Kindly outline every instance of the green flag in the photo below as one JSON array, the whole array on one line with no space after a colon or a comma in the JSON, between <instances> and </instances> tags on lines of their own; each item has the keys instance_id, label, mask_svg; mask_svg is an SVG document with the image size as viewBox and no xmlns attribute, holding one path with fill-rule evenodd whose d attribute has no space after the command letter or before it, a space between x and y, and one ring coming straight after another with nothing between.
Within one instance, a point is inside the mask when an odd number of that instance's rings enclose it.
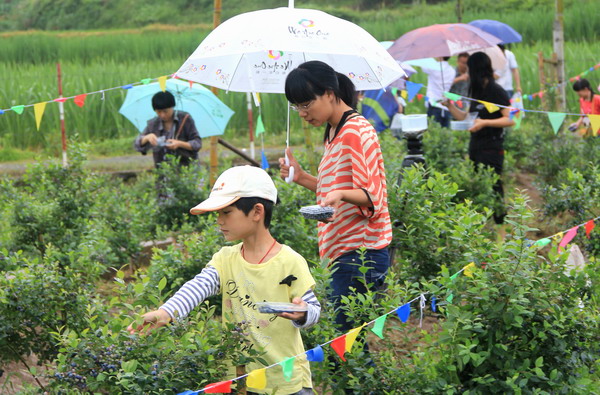
<instances>
[{"instance_id":1,"label":"green flag","mask_svg":"<svg viewBox=\"0 0 600 395\"><path fill-rule=\"evenodd\" d=\"M262 119L262 115L259 115L257 121L255 133L258 137L258 135L265 132L264 124L263 123Z\"/></svg>"},{"instance_id":2,"label":"green flag","mask_svg":"<svg viewBox=\"0 0 600 395\"><path fill-rule=\"evenodd\" d=\"M292 379L293 371L295 357L292 357L287 359L280 363L282 367L284 379L289 382Z\"/></svg>"},{"instance_id":3,"label":"green flag","mask_svg":"<svg viewBox=\"0 0 600 395\"><path fill-rule=\"evenodd\" d=\"M374 323L374 325L371 329L372 332L382 339L384 338L383 332L384 326L387 316L387 314L377 318Z\"/></svg>"}]
</instances>

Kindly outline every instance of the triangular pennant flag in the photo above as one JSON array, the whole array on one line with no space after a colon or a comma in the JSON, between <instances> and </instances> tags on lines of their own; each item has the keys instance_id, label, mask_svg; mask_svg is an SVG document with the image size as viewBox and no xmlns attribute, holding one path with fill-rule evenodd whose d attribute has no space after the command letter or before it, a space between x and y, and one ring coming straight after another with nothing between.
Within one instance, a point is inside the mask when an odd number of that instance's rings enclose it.
<instances>
[{"instance_id":1,"label":"triangular pennant flag","mask_svg":"<svg viewBox=\"0 0 600 395\"><path fill-rule=\"evenodd\" d=\"M188 81L190 89L194 88L193 87L193 81L190 80Z\"/></svg>"},{"instance_id":2,"label":"triangular pennant flag","mask_svg":"<svg viewBox=\"0 0 600 395\"><path fill-rule=\"evenodd\" d=\"M513 119L515 123L515 125L513 128L513 130L517 130L520 128L522 119L523 119L523 115L522 111L519 111L514 117Z\"/></svg>"},{"instance_id":3,"label":"triangular pennant flag","mask_svg":"<svg viewBox=\"0 0 600 395\"><path fill-rule=\"evenodd\" d=\"M34 104L34 114L36 123L36 127L38 131L39 129L40 125L45 109L47 103L45 102L42 102Z\"/></svg>"},{"instance_id":4,"label":"triangular pennant flag","mask_svg":"<svg viewBox=\"0 0 600 395\"><path fill-rule=\"evenodd\" d=\"M449 92L445 92L443 93L445 97L453 101L457 101L461 100L462 96L454 93Z\"/></svg>"},{"instance_id":5,"label":"triangular pennant flag","mask_svg":"<svg viewBox=\"0 0 600 395\"><path fill-rule=\"evenodd\" d=\"M553 112L548 112L547 114L555 134L557 134L566 116L566 114L565 113Z\"/></svg>"},{"instance_id":6,"label":"triangular pennant flag","mask_svg":"<svg viewBox=\"0 0 600 395\"><path fill-rule=\"evenodd\" d=\"M4 114L4 112L1 108L0 111L0 115Z\"/></svg>"},{"instance_id":7,"label":"triangular pennant flag","mask_svg":"<svg viewBox=\"0 0 600 395\"><path fill-rule=\"evenodd\" d=\"M419 101L422 100L424 95L422 94L417 94L417 96L416 94L417 98Z\"/></svg>"},{"instance_id":8,"label":"triangular pennant flag","mask_svg":"<svg viewBox=\"0 0 600 395\"><path fill-rule=\"evenodd\" d=\"M59 97L61 98L57 98L52 101L56 102L63 103L67 101L68 99L69 98Z\"/></svg>"},{"instance_id":9,"label":"triangular pennant flag","mask_svg":"<svg viewBox=\"0 0 600 395\"><path fill-rule=\"evenodd\" d=\"M397 96L398 88L394 87L391 87L390 89L392 94L395 96Z\"/></svg>"},{"instance_id":10,"label":"triangular pennant flag","mask_svg":"<svg viewBox=\"0 0 600 395\"><path fill-rule=\"evenodd\" d=\"M166 91L166 86L167 76L160 76L162 77L158 77L158 80L160 88L163 92Z\"/></svg>"},{"instance_id":11,"label":"triangular pennant flag","mask_svg":"<svg viewBox=\"0 0 600 395\"><path fill-rule=\"evenodd\" d=\"M401 93L401 97L406 100L408 97L408 92L406 90L402 90Z\"/></svg>"},{"instance_id":12,"label":"triangular pennant flag","mask_svg":"<svg viewBox=\"0 0 600 395\"><path fill-rule=\"evenodd\" d=\"M152 80L151 78L144 78L146 79L142 79L140 82L145 85L149 84Z\"/></svg>"},{"instance_id":13,"label":"triangular pennant flag","mask_svg":"<svg viewBox=\"0 0 600 395\"><path fill-rule=\"evenodd\" d=\"M460 272L458 272L456 273L451 276L450 275L450 280L454 281L458 276L459 276Z\"/></svg>"},{"instance_id":14,"label":"triangular pennant flag","mask_svg":"<svg viewBox=\"0 0 600 395\"><path fill-rule=\"evenodd\" d=\"M532 245L539 247L543 247L551 243L551 239L549 238L546 238L538 240Z\"/></svg>"},{"instance_id":15,"label":"triangular pennant flag","mask_svg":"<svg viewBox=\"0 0 600 395\"><path fill-rule=\"evenodd\" d=\"M25 106L23 105L18 105L16 106L12 106L11 109L12 110L18 114L21 115L24 111Z\"/></svg>"},{"instance_id":16,"label":"triangular pennant flag","mask_svg":"<svg viewBox=\"0 0 600 395\"><path fill-rule=\"evenodd\" d=\"M178 395L194 395L200 393L197 391L187 390L186 391L176 394Z\"/></svg>"},{"instance_id":17,"label":"triangular pennant flag","mask_svg":"<svg viewBox=\"0 0 600 395\"><path fill-rule=\"evenodd\" d=\"M254 389L264 389L266 386L266 368L261 368L263 369L258 369L254 370L248 374L246 383L247 387Z\"/></svg>"},{"instance_id":18,"label":"triangular pennant flag","mask_svg":"<svg viewBox=\"0 0 600 395\"><path fill-rule=\"evenodd\" d=\"M384 338L383 331L386 319L387 319L387 314L384 315L379 317L375 320L374 325L371 329L372 332L376 334L379 338L383 339Z\"/></svg>"},{"instance_id":19,"label":"triangular pennant flag","mask_svg":"<svg viewBox=\"0 0 600 395\"><path fill-rule=\"evenodd\" d=\"M472 278L473 278L473 273L476 269L476 266L474 262L470 262L469 264L465 266L463 271L465 275L466 276Z\"/></svg>"},{"instance_id":20,"label":"triangular pennant flag","mask_svg":"<svg viewBox=\"0 0 600 395\"><path fill-rule=\"evenodd\" d=\"M436 297L434 296L432 296L431 301L431 308L433 312L436 312L437 308L436 301L437 303Z\"/></svg>"},{"instance_id":21,"label":"triangular pennant flag","mask_svg":"<svg viewBox=\"0 0 600 395\"><path fill-rule=\"evenodd\" d=\"M501 109L496 105L492 103L486 101L478 100L481 104L483 104L489 113L493 113Z\"/></svg>"},{"instance_id":22,"label":"triangular pennant flag","mask_svg":"<svg viewBox=\"0 0 600 395\"><path fill-rule=\"evenodd\" d=\"M406 81L407 98L409 102L413 100L416 94L419 101L423 96L424 95L418 93L423 86L423 84L411 82L412 81Z\"/></svg>"},{"instance_id":23,"label":"triangular pennant flag","mask_svg":"<svg viewBox=\"0 0 600 395\"><path fill-rule=\"evenodd\" d=\"M600 115L594 114L588 114L588 117L590 121L592 129L592 133L593 135L597 135L600 129Z\"/></svg>"},{"instance_id":24,"label":"triangular pennant flag","mask_svg":"<svg viewBox=\"0 0 600 395\"><path fill-rule=\"evenodd\" d=\"M366 324L364 324L359 327L352 329L351 330L347 332L346 337L346 345L345 343L346 352L351 352L352 347L358 335L362 329Z\"/></svg>"},{"instance_id":25,"label":"triangular pennant flag","mask_svg":"<svg viewBox=\"0 0 600 395\"><path fill-rule=\"evenodd\" d=\"M323 362L324 360L324 353L322 347L318 344L316 347L306 352L307 358L308 361L313 362Z\"/></svg>"},{"instance_id":26,"label":"triangular pennant flag","mask_svg":"<svg viewBox=\"0 0 600 395\"><path fill-rule=\"evenodd\" d=\"M293 370L295 357L291 357L280 363L280 364L282 368L284 378L287 382L291 381L293 374Z\"/></svg>"},{"instance_id":27,"label":"triangular pennant flag","mask_svg":"<svg viewBox=\"0 0 600 395\"><path fill-rule=\"evenodd\" d=\"M265 132L264 124L262 119L262 115L259 115L257 119L255 133L257 136Z\"/></svg>"},{"instance_id":28,"label":"triangular pennant flag","mask_svg":"<svg viewBox=\"0 0 600 395\"><path fill-rule=\"evenodd\" d=\"M132 89L133 87L133 85L132 84L128 84L123 86L122 85L122 89L129 90L127 89Z\"/></svg>"},{"instance_id":29,"label":"triangular pennant flag","mask_svg":"<svg viewBox=\"0 0 600 395\"><path fill-rule=\"evenodd\" d=\"M87 94L82 94L75 96L74 101L74 103L80 108L84 106L86 97L87 97Z\"/></svg>"},{"instance_id":30,"label":"triangular pennant flag","mask_svg":"<svg viewBox=\"0 0 600 395\"><path fill-rule=\"evenodd\" d=\"M205 387L204 390L205 393L231 393L231 387L232 381L230 380L228 381L224 381L211 384Z\"/></svg>"},{"instance_id":31,"label":"triangular pennant flag","mask_svg":"<svg viewBox=\"0 0 600 395\"><path fill-rule=\"evenodd\" d=\"M566 247L566 245L572 241L572 240L576 235L578 230L578 226L575 226L568 231L562 239L559 244L559 250L562 248Z\"/></svg>"},{"instance_id":32,"label":"triangular pennant flag","mask_svg":"<svg viewBox=\"0 0 600 395\"><path fill-rule=\"evenodd\" d=\"M594 229L595 225L594 220L589 220L585 225L585 229L587 238L590 238L590 234L593 229Z\"/></svg>"},{"instance_id":33,"label":"triangular pennant flag","mask_svg":"<svg viewBox=\"0 0 600 395\"><path fill-rule=\"evenodd\" d=\"M448 303L452 303L453 299L453 295L451 292L446 299L446 300Z\"/></svg>"},{"instance_id":34,"label":"triangular pennant flag","mask_svg":"<svg viewBox=\"0 0 600 395\"><path fill-rule=\"evenodd\" d=\"M346 336L345 334L341 336L334 339L330 344L331 346L340 358L344 361L346 361L344 354L346 351Z\"/></svg>"},{"instance_id":35,"label":"triangular pennant flag","mask_svg":"<svg viewBox=\"0 0 600 395\"><path fill-rule=\"evenodd\" d=\"M411 311L410 307L410 303L406 303L405 305L399 307L396 311L397 314L400 319L403 323L406 323L410 315L410 311Z\"/></svg>"},{"instance_id":36,"label":"triangular pennant flag","mask_svg":"<svg viewBox=\"0 0 600 395\"><path fill-rule=\"evenodd\" d=\"M269 169L269 163L264 151L265 150L261 150L261 167L264 171L265 170Z\"/></svg>"}]
</instances>

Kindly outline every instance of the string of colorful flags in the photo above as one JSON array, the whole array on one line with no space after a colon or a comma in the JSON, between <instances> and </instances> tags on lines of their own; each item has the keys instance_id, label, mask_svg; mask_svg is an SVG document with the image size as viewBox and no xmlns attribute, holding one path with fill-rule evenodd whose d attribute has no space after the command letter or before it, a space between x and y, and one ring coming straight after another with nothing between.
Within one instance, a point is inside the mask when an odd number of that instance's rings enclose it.
<instances>
[{"instance_id":1,"label":"string of colorful flags","mask_svg":"<svg viewBox=\"0 0 600 395\"><path fill-rule=\"evenodd\" d=\"M371 331L380 338L384 338L383 332L388 315L395 313L402 323L406 323L411 313L411 304L419 300L420 318L421 325L426 302L425 295L431 294L427 292L420 295L398 307L374 319L348 331L347 333L330 340L302 353L265 367L257 369L229 380L212 383L199 390L190 390L179 393L178 395L192 395L202 393L231 393L231 385L239 380L246 379L246 386L256 389L265 389L267 384L266 370L279 366L281 367L283 376L286 381L290 381L293 376L293 368L295 359L305 355L309 362L321 362L325 361L323 347L329 345L341 360L346 361L345 354L351 352L356 339L363 328L369 325L373 324ZM462 273L472 278L477 266L472 261L450 277L452 282ZM432 311L437 311L437 299L432 295L430 302ZM451 293L446 299L447 303L452 303L453 297Z\"/></svg>"},{"instance_id":2,"label":"string of colorful flags","mask_svg":"<svg viewBox=\"0 0 600 395\"><path fill-rule=\"evenodd\" d=\"M596 227L595 223L600 217L596 217L585 222L581 224L575 226L565 231L559 232L555 234L542 239L537 240L536 242L532 243L533 246L542 247L546 246L552 242L555 238L560 240L558 245L559 251L566 247L575 237L577 235L579 228L583 227L585 230L585 234L587 238L590 238L590 233Z\"/></svg>"},{"instance_id":3,"label":"string of colorful flags","mask_svg":"<svg viewBox=\"0 0 600 395\"><path fill-rule=\"evenodd\" d=\"M590 67L584 71L570 78L566 81L559 83L553 85L543 90L530 94L523 94L523 97L531 101L535 98L541 98L548 92L554 92L558 88L581 79L582 78L587 76L591 72L600 68L600 62L595 65Z\"/></svg>"},{"instance_id":4,"label":"string of colorful flags","mask_svg":"<svg viewBox=\"0 0 600 395\"><path fill-rule=\"evenodd\" d=\"M555 134L557 134L566 116L587 116L590 122L594 135L600 134L600 115L596 114L567 113L563 112L555 112L527 109L523 108L521 99L515 99L520 101L521 105L517 104L510 106L506 106L472 98L449 92L444 92L444 96L462 108L462 101L478 102L484 105L490 113L498 111L502 108L506 108L510 110L510 118L515 121L515 130L520 128L521 122L526 112L547 114L551 125ZM422 88L427 86L424 84L406 81L406 90L401 91L401 95L409 102L413 101L416 96L419 101L423 99L426 104L429 100L428 96L418 93Z\"/></svg>"},{"instance_id":5,"label":"string of colorful flags","mask_svg":"<svg viewBox=\"0 0 600 395\"><path fill-rule=\"evenodd\" d=\"M86 97L92 95L101 93L103 101L105 92L121 89L127 90L139 85L146 85L154 81L158 81L161 90L166 91L166 82L169 77L167 75L154 78L145 78L138 82L123 85L99 90L67 97L61 97L54 99L33 104L17 105L4 109L0 109L0 115L4 114L9 111L13 111L19 115L23 114L26 108L33 107L37 131L39 129L45 110L47 103L54 103L65 102L72 99L77 106L81 108L85 105ZM190 84L190 88L193 84L193 81L188 81Z\"/></svg>"}]
</instances>

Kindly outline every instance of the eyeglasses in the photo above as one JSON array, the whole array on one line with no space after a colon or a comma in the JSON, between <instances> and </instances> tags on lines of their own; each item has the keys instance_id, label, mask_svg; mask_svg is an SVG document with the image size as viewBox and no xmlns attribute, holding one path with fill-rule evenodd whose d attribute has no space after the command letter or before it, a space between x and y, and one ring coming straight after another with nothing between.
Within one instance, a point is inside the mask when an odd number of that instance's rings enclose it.
<instances>
[{"instance_id":1,"label":"eyeglasses","mask_svg":"<svg viewBox=\"0 0 600 395\"><path fill-rule=\"evenodd\" d=\"M308 111L310 107L314 102L314 99L307 103L309 104L301 105L290 105L290 107L292 110L297 112L302 111Z\"/></svg>"}]
</instances>

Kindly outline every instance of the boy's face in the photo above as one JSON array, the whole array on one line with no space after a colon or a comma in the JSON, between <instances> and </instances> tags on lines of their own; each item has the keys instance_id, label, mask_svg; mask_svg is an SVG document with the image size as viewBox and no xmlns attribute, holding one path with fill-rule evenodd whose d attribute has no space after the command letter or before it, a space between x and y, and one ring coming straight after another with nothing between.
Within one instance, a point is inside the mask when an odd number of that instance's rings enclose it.
<instances>
[{"instance_id":1,"label":"boy's face","mask_svg":"<svg viewBox=\"0 0 600 395\"><path fill-rule=\"evenodd\" d=\"M164 122L168 122L172 120L173 118L174 112L174 108L168 108L166 109L159 109L155 110L155 112L160 119Z\"/></svg>"},{"instance_id":2,"label":"boy's face","mask_svg":"<svg viewBox=\"0 0 600 395\"><path fill-rule=\"evenodd\" d=\"M248 215L245 215L243 211L232 205L217 211L217 225L227 241L231 241L243 239L255 233L256 226L258 222L252 219L256 217L256 208L252 209Z\"/></svg>"}]
</instances>

